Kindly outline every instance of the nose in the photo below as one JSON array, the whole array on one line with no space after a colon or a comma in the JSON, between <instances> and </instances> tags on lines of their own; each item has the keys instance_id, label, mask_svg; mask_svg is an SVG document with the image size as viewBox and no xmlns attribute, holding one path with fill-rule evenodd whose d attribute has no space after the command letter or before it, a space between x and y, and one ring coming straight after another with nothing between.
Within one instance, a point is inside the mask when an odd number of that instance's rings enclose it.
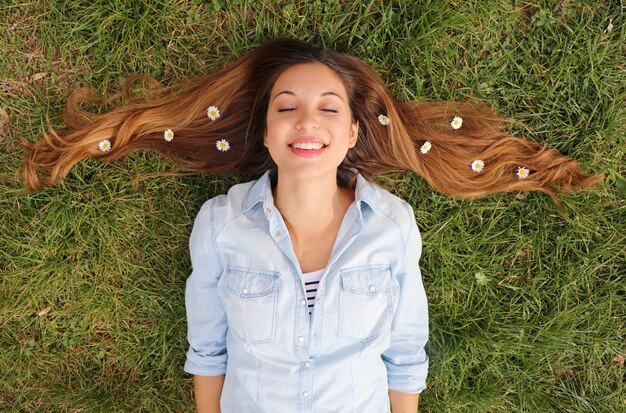
<instances>
[{"instance_id":1,"label":"nose","mask_svg":"<svg viewBox=\"0 0 626 413\"><path fill-rule=\"evenodd\" d=\"M315 129L319 128L319 120L317 111L314 109L302 108L297 119L296 126L297 129L300 130Z\"/></svg>"}]
</instances>

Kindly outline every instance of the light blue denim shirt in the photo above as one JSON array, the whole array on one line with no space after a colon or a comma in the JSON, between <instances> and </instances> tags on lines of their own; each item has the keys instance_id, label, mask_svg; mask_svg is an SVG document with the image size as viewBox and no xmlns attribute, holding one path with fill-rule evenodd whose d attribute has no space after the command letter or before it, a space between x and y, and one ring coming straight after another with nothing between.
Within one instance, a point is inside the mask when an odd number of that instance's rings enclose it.
<instances>
[{"instance_id":1,"label":"light blue denim shirt","mask_svg":"<svg viewBox=\"0 0 626 413\"><path fill-rule=\"evenodd\" d=\"M267 172L259 180L233 186L228 193L211 199L204 204L196 219L190 239L190 249L193 271L187 281L186 296L189 348L184 370L189 373L210 376L226 374L220 403L222 413L345 412L390 412L388 389L416 393L425 388L429 360L424 348L428 337L428 309L418 263L421 251L421 240L411 207L405 202L358 175L354 201L345 214L329 260L319 285L315 304L309 317L304 282L285 223L273 202L270 179Z\"/></svg>"}]
</instances>

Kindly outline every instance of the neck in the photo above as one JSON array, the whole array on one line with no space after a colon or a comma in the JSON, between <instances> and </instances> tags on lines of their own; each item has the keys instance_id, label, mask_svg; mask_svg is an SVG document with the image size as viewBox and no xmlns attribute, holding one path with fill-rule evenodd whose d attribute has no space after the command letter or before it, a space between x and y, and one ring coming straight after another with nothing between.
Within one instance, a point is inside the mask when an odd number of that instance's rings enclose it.
<instances>
[{"instance_id":1,"label":"neck","mask_svg":"<svg viewBox=\"0 0 626 413\"><path fill-rule=\"evenodd\" d=\"M306 179L297 179L287 176L282 176L279 172L277 184L274 191L274 202L284 218L292 228L321 229L338 220L340 222L354 197L352 192L337 185L336 174Z\"/></svg>"},{"instance_id":2,"label":"neck","mask_svg":"<svg viewBox=\"0 0 626 413\"><path fill-rule=\"evenodd\" d=\"M279 173L279 178L274 193L275 204L287 226L291 238L294 251L302 272L308 272L324 268L327 264L343 218L354 197L353 191L337 186L336 175L299 180L288 176L283 176Z\"/></svg>"}]
</instances>

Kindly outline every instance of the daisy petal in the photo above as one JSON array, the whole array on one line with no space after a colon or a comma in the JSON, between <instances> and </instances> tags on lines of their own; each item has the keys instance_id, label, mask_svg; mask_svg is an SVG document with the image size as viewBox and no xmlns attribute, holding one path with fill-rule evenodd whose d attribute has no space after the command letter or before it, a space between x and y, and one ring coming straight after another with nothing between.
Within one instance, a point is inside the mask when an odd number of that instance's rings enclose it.
<instances>
[{"instance_id":1,"label":"daisy petal","mask_svg":"<svg viewBox=\"0 0 626 413\"><path fill-rule=\"evenodd\" d=\"M459 129L462 125L463 121L461 117L457 116L455 116L451 122L450 124L453 129Z\"/></svg>"},{"instance_id":2,"label":"daisy petal","mask_svg":"<svg viewBox=\"0 0 626 413\"><path fill-rule=\"evenodd\" d=\"M230 145L228 141L225 139L221 139L217 141L216 142L216 147L219 151L224 152L228 151L230 149Z\"/></svg>"},{"instance_id":3,"label":"daisy petal","mask_svg":"<svg viewBox=\"0 0 626 413\"><path fill-rule=\"evenodd\" d=\"M432 147L432 146L431 142L427 141L420 147L420 153L425 154L429 152Z\"/></svg>"},{"instance_id":4,"label":"daisy petal","mask_svg":"<svg viewBox=\"0 0 626 413\"><path fill-rule=\"evenodd\" d=\"M518 167L517 172L516 174L519 179L524 179L528 177L529 175L529 169L528 169L524 167Z\"/></svg>"},{"instance_id":5,"label":"daisy petal","mask_svg":"<svg viewBox=\"0 0 626 413\"><path fill-rule=\"evenodd\" d=\"M484 162L481 160L474 160L471 165L472 170L473 170L476 172L480 172L483 170L484 166Z\"/></svg>"},{"instance_id":6,"label":"daisy petal","mask_svg":"<svg viewBox=\"0 0 626 413\"><path fill-rule=\"evenodd\" d=\"M164 138L167 142L171 142L172 141L174 137L174 133L171 129L167 129L164 133Z\"/></svg>"},{"instance_id":7,"label":"daisy petal","mask_svg":"<svg viewBox=\"0 0 626 413\"><path fill-rule=\"evenodd\" d=\"M379 114L378 117L379 122L383 125L386 126L390 124L390 118L383 114Z\"/></svg>"},{"instance_id":8,"label":"daisy petal","mask_svg":"<svg viewBox=\"0 0 626 413\"><path fill-rule=\"evenodd\" d=\"M216 106L209 106L207 109L207 116L213 121L217 120L220 116L220 111L218 107Z\"/></svg>"},{"instance_id":9,"label":"daisy petal","mask_svg":"<svg viewBox=\"0 0 626 413\"><path fill-rule=\"evenodd\" d=\"M111 143L109 140L105 139L105 140L100 141L98 145L98 149L103 152L108 152L111 148Z\"/></svg>"}]
</instances>

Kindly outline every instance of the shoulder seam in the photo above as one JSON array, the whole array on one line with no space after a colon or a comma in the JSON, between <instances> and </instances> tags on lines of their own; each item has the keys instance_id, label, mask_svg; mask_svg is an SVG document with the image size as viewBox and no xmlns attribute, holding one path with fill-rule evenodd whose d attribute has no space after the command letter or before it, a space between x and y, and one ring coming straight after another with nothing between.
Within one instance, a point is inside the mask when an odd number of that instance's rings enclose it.
<instances>
[{"instance_id":1,"label":"shoulder seam","mask_svg":"<svg viewBox=\"0 0 626 413\"><path fill-rule=\"evenodd\" d=\"M408 233L406 237L403 236L403 232L402 227L398 221L390 216L384 208L380 208L380 212L389 220L393 222L398 229L404 252L403 254L405 257L407 252L408 246L408 240L410 236L412 229L410 228ZM408 204L404 201L402 199L398 198L406 208Z\"/></svg>"},{"instance_id":2,"label":"shoulder seam","mask_svg":"<svg viewBox=\"0 0 626 413\"><path fill-rule=\"evenodd\" d=\"M223 273L224 269L220 251L217 244L217 239L218 233L215 227L215 214L214 210L215 202L213 197L210 204L210 215L211 231L212 239L211 241L216 252L220 269L220 273ZM221 228L220 231L221 233Z\"/></svg>"}]
</instances>

